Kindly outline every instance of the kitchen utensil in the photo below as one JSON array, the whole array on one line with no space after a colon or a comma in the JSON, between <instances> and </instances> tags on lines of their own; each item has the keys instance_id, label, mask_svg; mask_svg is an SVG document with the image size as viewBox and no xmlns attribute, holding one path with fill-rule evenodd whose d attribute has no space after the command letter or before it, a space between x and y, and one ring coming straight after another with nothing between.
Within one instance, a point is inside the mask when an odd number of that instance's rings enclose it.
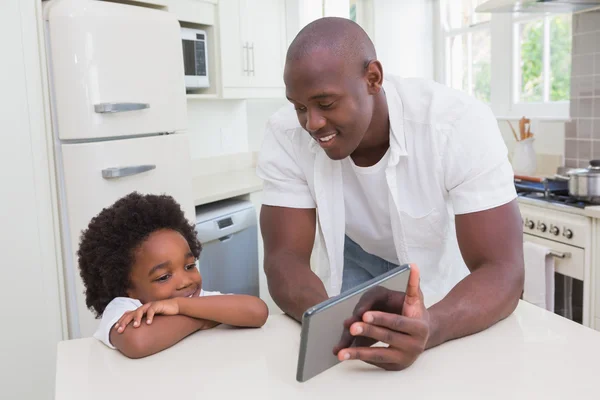
<instances>
[{"instance_id":1,"label":"kitchen utensil","mask_svg":"<svg viewBox=\"0 0 600 400\"><path fill-rule=\"evenodd\" d=\"M512 125L510 121L507 121L507 123L508 123L510 127L514 137L517 142L519 141L519 137L517 135L515 130Z\"/></svg>"},{"instance_id":2,"label":"kitchen utensil","mask_svg":"<svg viewBox=\"0 0 600 400\"><path fill-rule=\"evenodd\" d=\"M519 175L514 175L514 177L515 181L519 181L536 182L543 182L545 178L537 177L533 176Z\"/></svg>"},{"instance_id":3,"label":"kitchen utensil","mask_svg":"<svg viewBox=\"0 0 600 400\"><path fill-rule=\"evenodd\" d=\"M551 178L544 178L528 176L515 175L514 180L515 187L518 192L525 192L529 193L533 192L542 193L546 195L568 195L568 181Z\"/></svg>"},{"instance_id":4,"label":"kitchen utensil","mask_svg":"<svg viewBox=\"0 0 600 400\"><path fill-rule=\"evenodd\" d=\"M519 122L520 138L521 141L526 139L529 137L530 133L530 120L524 117L522 117Z\"/></svg>"},{"instance_id":5,"label":"kitchen utensil","mask_svg":"<svg viewBox=\"0 0 600 400\"><path fill-rule=\"evenodd\" d=\"M569 179L568 183L569 187L569 195L570 195L579 199L589 201L595 203L600 201L600 160L591 160L588 167L575 169L568 172Z\"/></svg>"}]
</instances>

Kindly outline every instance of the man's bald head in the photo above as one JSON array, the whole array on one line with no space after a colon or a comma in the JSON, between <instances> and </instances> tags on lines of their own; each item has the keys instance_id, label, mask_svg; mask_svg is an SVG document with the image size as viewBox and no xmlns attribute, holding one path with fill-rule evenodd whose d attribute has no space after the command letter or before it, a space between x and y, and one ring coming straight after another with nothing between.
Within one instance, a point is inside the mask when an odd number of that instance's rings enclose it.
<instances>
[{"instance_id":1,"label":"man's bald head","mask_svg":"<svg viewBox=\"0 0 600 400\"><path fill-rule=\"evenodd\" d=\"M294 106L300 124L317 142L331 159L340 160L352 154L362 145L368 147L373 145L373 136L368 133L371 126L387 125L387 107L382 89L383 73L381 63L377 61L374 46L365 32L355 23L347 19L339 18L322 18L311 23L301 30L288 49L284 74L287 98ZM377 131L385 131L385 126Z\"/></svg>"},{"instance_id":2,"label":"man's bald head","mask_svg":"<svg viewBox=\"0 0 600 400\"><path fill-rule=\"evenodd\" d=\"M316 53L329 55L343 62L347 66L356 63L362 72L372 60L376 60L376 52L372 42L364 30L357 23L345 18L327 17L313 21L301 30L291 44L287 52L286 63L303 60Z\"/></svg>"}]
</instances>

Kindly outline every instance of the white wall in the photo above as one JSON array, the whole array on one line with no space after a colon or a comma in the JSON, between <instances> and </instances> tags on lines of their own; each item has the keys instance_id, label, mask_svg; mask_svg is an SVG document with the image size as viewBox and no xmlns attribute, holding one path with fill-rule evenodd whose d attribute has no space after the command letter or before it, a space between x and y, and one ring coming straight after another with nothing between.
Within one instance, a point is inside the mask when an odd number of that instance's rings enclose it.
<instances>
[{"instance_id":1,"label":"white wall","mask_svg":"<svg viewBox=\"0 0 600 400\"><path fill-rule=\"evenodd\" d=\"M188 102L188 132L190 140L190 153L192 159L207 158L244 152L254 152L260 150L267 120L271 115L288 102L286 99L249 99L247 100L196 100Z\"/></svg>"},{"instance_id":2,"label":"white wall","mask_svg":"<svg viewBox=\"0 0 600 400\"><path fill-rule=\"evenodd\" d=\"M405 77L421 77L433 79L434 75L433 50L434 43L433 36L433 0L373 0L373 38L379 59L382 63L384 72Z\"/></svg>"},{"instance_id":3,"label":"white wall","mask_svg":"<svg viewBox=\"0 0 600 400\"><path fill-rule=\"evenodd\" d=\"M561 122L540 121L532 124L531 130L535 135L534 147L537 154L564 155L565 131L565 124ZM504 139L510 153L513 152L516 142L507 121L499 119L498 123ZM519 120L510 121L518 136L519 132Z\"/></svg>"},{"instance_id":4,"label":"white wall","mask_svg":"<svg viewBox=\"0 0 600 400\"><path fill-rule=\"evenodd\" d=\"M547 175L555 174L558 167L564 165L565 137L565 123L553 121L532 121L531 131L536 136L533 144L535 152L537 156L537 167L536 174ZM516 141L508 123L506 120L499 120L498 124L504 140L507 146L511 160L516 146ZM518 136L519 132L519 120L510 121Z\"/></svg>"},{"instance_id":5,"label":"white wall","mask_svg":"<svg viewBox=\"0 0 600 400\"><path fill-rule=\"evenodd\" d=\"M260 150L267 121L269 117L281 107L289 103L287 99L253 99L247 101L247 117L248 129L249 151L255 152Z\"/></svg>"},{"instance_id":6,"label":"white wall","mask_svg":"<svg viewBox=\"0 0 600 400\"><path fill-rule=\"evenodd\" d=\"M2 321L0 332L0 399L52 399L54 395L56 345L63 336L62 314L57 253L58 243L55 239L56 227L52 212L54 199L48 145L50 134L47 129L39 49L36 12L39 17L41 1L3 0L0 4L0 47L2 54L0 81L0 141L0 181L3 185L0 200L0 241L2 287L0 291L0 314Z\"/></svg>"},{"instance_id":7,"label":"white wall","mask_svg":"<svg viewBox=\"0 0 600 400\"><path fill-rule=\"evenodd\" d=\"M195 100L188 102L188 132L190 140L190 151L192 159L203 158L249 151L248 142L246 100Z\"/></svg>"}]
</instances>

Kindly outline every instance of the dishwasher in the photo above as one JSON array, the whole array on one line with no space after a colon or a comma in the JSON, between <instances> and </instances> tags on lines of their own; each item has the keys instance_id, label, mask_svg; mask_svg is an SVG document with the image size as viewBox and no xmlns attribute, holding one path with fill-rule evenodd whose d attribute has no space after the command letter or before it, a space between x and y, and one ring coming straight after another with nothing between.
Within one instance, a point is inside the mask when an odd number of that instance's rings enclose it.
<instances>
[{"instance_id":1,"label":"dishwasher","mask_svg":"<svg viewBox=\"0 0 600 400\"><path fill-rule=\"evenodd\" d=\"M252 202L244 200L226 200L196 207L196 225L197 237L202 245L202 249L198 264L203 282L202 286L204 290L217 291L224 293L245 294L259 296L258 235L256 212Z\"/></svg>"}]
</instances>

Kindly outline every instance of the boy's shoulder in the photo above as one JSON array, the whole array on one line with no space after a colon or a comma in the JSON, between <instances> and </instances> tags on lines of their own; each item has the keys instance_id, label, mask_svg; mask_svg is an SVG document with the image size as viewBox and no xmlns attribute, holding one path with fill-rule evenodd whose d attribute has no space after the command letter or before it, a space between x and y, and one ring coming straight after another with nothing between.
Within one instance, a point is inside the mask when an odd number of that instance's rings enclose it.
<instances>
[{"instance_id":1,"label":"boy's shoulder","mask_svg":"<svg viewBox=\"0 0 600 400\"><path fill-rule=\"evenodd\" d=\"M114 346L110 342L110 330L126 311L133 311L143 305L139 300L127 297L116 297L109 303L103 312L99 326L93 336L105 344L109 347L114 349Z\"/></svg>"}]
</instances>

